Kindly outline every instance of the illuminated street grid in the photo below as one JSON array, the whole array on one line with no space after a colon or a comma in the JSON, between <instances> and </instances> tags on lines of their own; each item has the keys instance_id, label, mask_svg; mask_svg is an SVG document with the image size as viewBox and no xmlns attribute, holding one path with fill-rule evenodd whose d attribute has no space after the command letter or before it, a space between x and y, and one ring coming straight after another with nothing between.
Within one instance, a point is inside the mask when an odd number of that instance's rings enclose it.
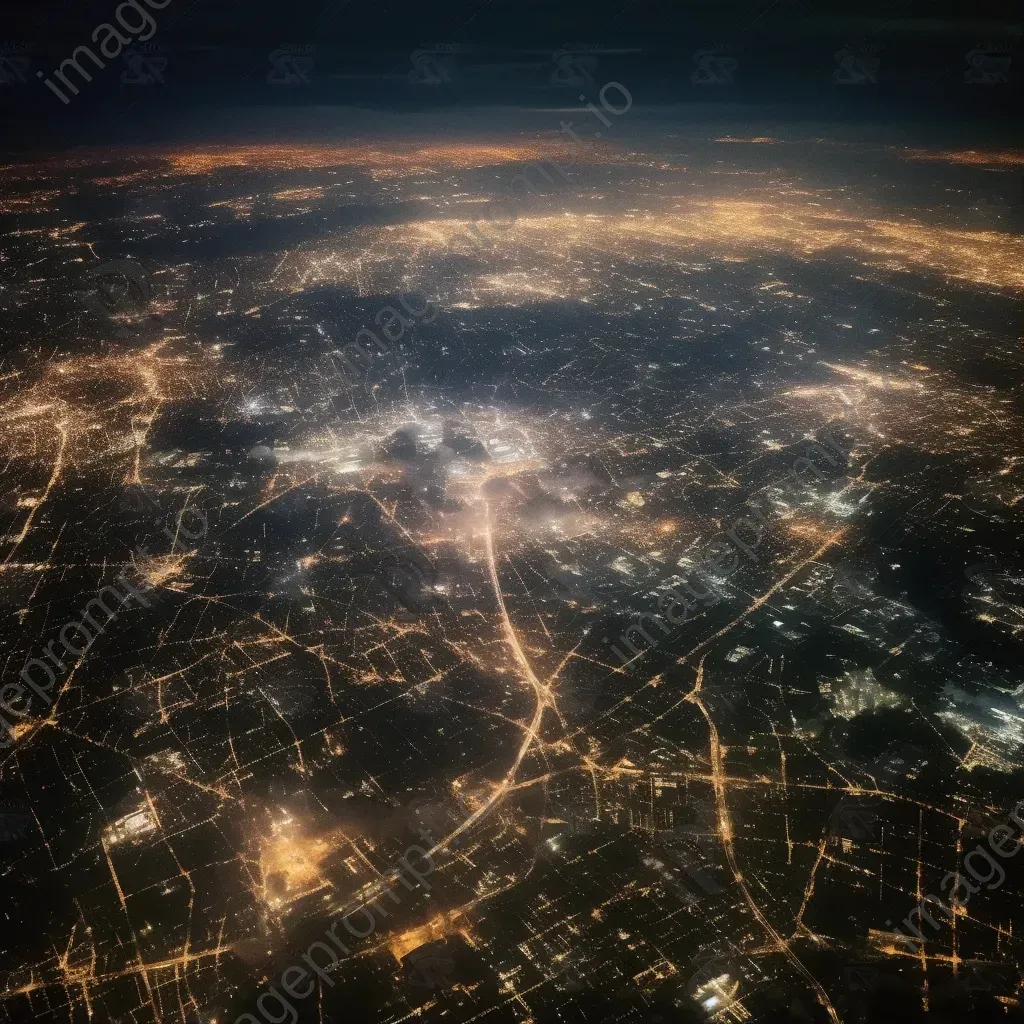
<instances>
[{"instance_id":1,"label":"illuminated street grid","mask_svg":"<svg viewBox=\"0 0 1024 1024\"><path fill-rule=\"evenodd\" d=\"M59 679L52 708L34 701L2 758L0 796L30 809L27 838L0 847L5 915L2 1002L8 1020L232 1021L330 917L379 895L416 826L435 837L432 890L391 909L302 1010L331 1019L360 994L363 1020L545 1021L568 1003L599 995L619 1019L670 994L712 1020L741 1020L795 996L825 1020L846 1020L861 995L846 984L844 965L863 962L910 980L921 1002L970 962L1019 963L1018 889L980 894L914 956L887 931L957 866L961 850L1020 797L1022 571L1012 555L1022 516L1020 291L1024 288L1024 241L976 213L985 182L1013 174L1021 155L871 147L863 165L844 168L851 146L707 135L610 144L571 171L572 185L526 197L512 228L465 228L524 162L565 157L565 140L236 146L82 153L3 169L2 545L4 681L17 674L127 562L150 587L151 608L127 607ZM695 617L625 669L609 649L636 614L658 610L657 588L697 579L693 553L753 505L765 511L768 534ZM344 369L336 353L402 292L435 299L439 318L410 328L361 377ZM114 258L147 266L153 301L125 301L109 316L89 296L89 269ZM413 551L436 569L412 611L378 578ZM848 466L791 474L821 431L838 426L850 441ZM837 834L829 818L843 797L870 803L878 826L858 840ZM411 984L402 959L425 948L447 959L449 977L437 987ZM203 511L210 528L194 545L172 546L162 529L187 507ZM732 958L725 977L695 982L695 957L715 943ZM924 766L872 775L879 754L909 743ZM912 205L902 185L913 173L925 197ZM989 559L1002 576L963 572Z\"/></svg>"}]
</instances>

